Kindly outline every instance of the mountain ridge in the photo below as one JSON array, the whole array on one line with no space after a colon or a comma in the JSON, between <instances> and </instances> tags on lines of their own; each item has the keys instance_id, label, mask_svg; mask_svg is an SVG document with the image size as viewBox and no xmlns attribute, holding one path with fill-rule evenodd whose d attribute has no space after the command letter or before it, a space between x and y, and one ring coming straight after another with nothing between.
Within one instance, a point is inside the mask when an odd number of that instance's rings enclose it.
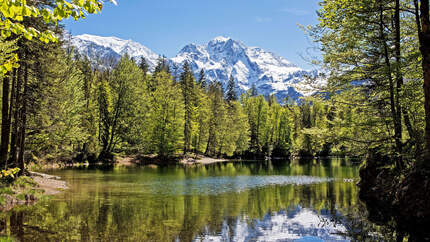
<instances>
[{"instance_id":1,"label":"mountain ridge","mask_svg":"<svg viewBox=\"0 0 430 242\"><path fill-rule=\"evenodd\" d=\"M266 51L259 47L249 47L241 42L225 36L218 36L211 40L205 44L198 44L192 43L185 46L180 50L176 56L167 59L168 64L173 67L175 65L180 67L186 61L188 61L196 77L202 68L208 81L220 81L225 88L231 75L235 79L237 91L242 93L248 90L255 84L258 94L267 95L274 95L281 101L287 97L287 96L297 101L300 97L309 95L315 92L305 83L306 77L316 77L320 71L315 70L311 71L305 70L292 63L286 59L272 52ZM142 44L129 40L125 40L115 37L104 37L86 34L71 37L72 45L76 47L78 53L86 56L94 62L98 59L118 61L122 55L127 54L138 61L143 56L148 63L150 72L154 69L160 56Z\"/></svg>"}]
</instances>

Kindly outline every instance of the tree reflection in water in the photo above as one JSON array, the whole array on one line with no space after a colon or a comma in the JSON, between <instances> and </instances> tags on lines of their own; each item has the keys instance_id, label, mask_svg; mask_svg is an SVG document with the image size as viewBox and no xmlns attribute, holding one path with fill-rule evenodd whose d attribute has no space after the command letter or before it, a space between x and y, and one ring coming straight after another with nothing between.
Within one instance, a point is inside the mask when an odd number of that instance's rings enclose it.
<instances>
[{"instance_id":1,"label":"tree reflection in water","mask_svg":"<svg viewBox=\"0 0 430 242\"><path fill-rule=\"evenodd\" d=\"M367 223L364 218L363 208L358 200L356 183L345 179L358 178L358 167L341 160L333 160L322 164L314 163L307 165L301 165L289 162L238 162L195 167L148 167L136 168L112 167L105 169L95 168L56 170L51 173L64 177L70 186L69 190L47 201L42 201L31 207L21 207L0 215L1 220L0 227L2 235L13 237L21 241L55 241L72 240L95 241L170 241L174 240L187 241L214 240L229 241L248 241L282 239L298 239L349 240L353 238L379 238L380 228ZM355 224L361 224L361 229Z\"/></svg>"}]
</instances>

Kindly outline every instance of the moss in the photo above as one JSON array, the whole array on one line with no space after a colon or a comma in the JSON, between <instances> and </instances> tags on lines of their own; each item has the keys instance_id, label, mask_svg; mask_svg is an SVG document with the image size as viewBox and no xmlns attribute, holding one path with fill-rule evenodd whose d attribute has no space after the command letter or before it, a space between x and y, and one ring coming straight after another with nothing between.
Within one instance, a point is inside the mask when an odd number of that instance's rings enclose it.
<instances>
[{"instance_id":1,"label":"moss","mask_svg":"<svg viewBox=\"0 0 430 242\"><path fill-rule=\"evenodd\" d=\"M5 187L0 187L0 195L6 194L10 195L14 194L14 193L11 187L9 186Z\"/></svg>"},{"instance_id":2,"label":"moss","mask_svg":"<svg viewBox=\"0 0 430 242\"><path fill-rule=\"evenodd\" d=\"M43 191L40 189L38 189L38 184L31 178L26 176L22 176L17 178L11 182L4 183L0 183L0 207L6 206L10 206L10 204L15 205L13 201L32 202L43 198ZM5 209L11 209L9 207Z\"/></svg>"},{"instance_id":3,"label":"moss","mask_svg":"<svg viewBox=\"0 0 430 242\"><path fill-rule=\"evenodd\" d=\"M18 200L25 201L25 194L23 193L19 193L21 194L16 195L16 197Z\"/></svg>"},{"instance_id":4,"label":"moss","mask_svg":"<svg viewBox=\"0 0 430 242\"><path fill-rule=\"evenodd\" d=\"M14 188L23 188L36 187L37 185L37 184L32 178L25 176L21 176L16 179L13 184Z\"/></svg>"},{"instance_id":5,"label":"moss","mask_svg":"<svg viewBox=\"0 0 430 242\"><path fill-rule=\"evenodd\" d=\"M6 236L0 236L0 242L12 242L16 241L14 238Z\"/></svg>"}]
</instances>

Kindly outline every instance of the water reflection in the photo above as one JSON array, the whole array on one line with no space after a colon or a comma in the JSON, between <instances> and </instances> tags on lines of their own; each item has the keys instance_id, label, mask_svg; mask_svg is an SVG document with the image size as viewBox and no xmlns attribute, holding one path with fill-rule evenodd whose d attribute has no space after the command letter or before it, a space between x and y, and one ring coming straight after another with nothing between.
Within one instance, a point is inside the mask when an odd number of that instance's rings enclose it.
<instances>
[{"instance_id":1,"label":"water reflection","mask_svg":"<svg viewBox=\"0 0 430 242\"><path fill-rule=\"evenodd\" d=\"M216 235L212 235L207 230L202 237L198 236L194 241L291 241L299 240L302 241L347 241L345 236L340 234L345 234L346 229L343 225L331 220L330 214L318 214L315 210L303 208L299 206L297 208L288 212L282 211L276 213L268 214L261 219L255 219L250 222L245 219L237 218L232 229L225 222L220 233Z\"/></svg>"},{"instance_id":2,"label":"water reflection","mask_svg":"<svg viewBox=\"0 0 430 242\"><path fill-rule=\"evenodd\" d=\"M350 214L356 215L360 205L357 199L357 188L353 182L344 182L345 178L358 178L358 167L335 160L327 164L300 165L287 162L269 163L246 162L219 164L191 168L175 167L146 167L135 169L116 167L105 169L74 169L53 171L54 174L64 177L68 182L70 190L48 201L42 201L35 206L18 208L10 212L0 214L1 235L13 236L21 241L71 241L75 240L92 241L236 241L271 241L275 239L287 240L300 239L305 241L332 240L349 240L348 234L353 231L345 215Z\"/></svg>"},{"instance_id":3,"label":"water reflection","mask_svg":"<svg viewBox=\"0 0 430 242\"><path fill-rule=\"evenodd\" d=\"M333 179L329 178L306 176L282 176L276 175L274 176L228 176L199 178L194 178L182 180L160 179L139 184L143 186L142 191L156 194L171 195L188 195L199 194L212 195L229 192L241 192L248 189L262 187L272 185L307 185L333 181Z\"/></svg>"}]
</instances>

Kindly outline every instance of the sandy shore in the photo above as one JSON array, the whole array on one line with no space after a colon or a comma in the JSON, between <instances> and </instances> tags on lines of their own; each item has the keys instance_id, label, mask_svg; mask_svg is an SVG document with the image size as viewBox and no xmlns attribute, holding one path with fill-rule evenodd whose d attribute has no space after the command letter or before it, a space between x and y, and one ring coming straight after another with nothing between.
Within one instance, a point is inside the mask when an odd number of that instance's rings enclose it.
<instances>
[{"instance_id":1,"label":"sandy shore","mask_svg":"<svg viewBox=\"0 0 430 242\"><path fill-rule=\"evenodd\" d=\"M160 160L157 156L153 155L146 155L142 156L134 155L124 157L120 157L117 159L115 164L126 166L144 165L155 164L155 165L162 164L175 164L188 165L186 166L193 165L205 165L209 164L225 162L230 161L226 159L220 159L207 157L202 155L197 155L191 154L186 156L180 156L172 157L166 161L167 160Z\"/></svg>"},{"instance_id":2,"label":"sandy shore","mask_svg":"<svg viewBox=\"0 0 430 242\"><path fill-rule=\"evenodd\" d=\"M29 177L22 177L20 183L24 182L24 187L22 184L14 185L10 187L12 193L8 193L0 194L3 201L0 205L0 211L7 211L19 205L31 205L38 201L41 195L54 195L59 193L68 188L65 181L64 181L59 177L36 172L29 172ZM31 180L29 178L30 176Z\"/></svg>"},{"instance_id":3,"label":"sandy shore","mask_svg":"<svg viewBox=\"0 0 430 242\"><path fill-rule=\"evenodd\" d=\"M38 184L38 188L43 190L45 195L54 195L59 193L68 188L65 181L61 180L61 178L57 176L53 176L41 173L35 172L30 172L30 177Z\"/></svg>"},{"instance_id":4,"label":"sandy shore","mask_svg":"<svg viewBox=\"0 0 430 242\"><path fill-rule=\"evenodd\" d=\"M196 157L185 157L179 161L180 164L187 165L194 165L199 164L204 165L216 163L226 162L229 160L225 159L220 159L212 158L204 156L198 156Z\"/></svg>"}]
</instances>

